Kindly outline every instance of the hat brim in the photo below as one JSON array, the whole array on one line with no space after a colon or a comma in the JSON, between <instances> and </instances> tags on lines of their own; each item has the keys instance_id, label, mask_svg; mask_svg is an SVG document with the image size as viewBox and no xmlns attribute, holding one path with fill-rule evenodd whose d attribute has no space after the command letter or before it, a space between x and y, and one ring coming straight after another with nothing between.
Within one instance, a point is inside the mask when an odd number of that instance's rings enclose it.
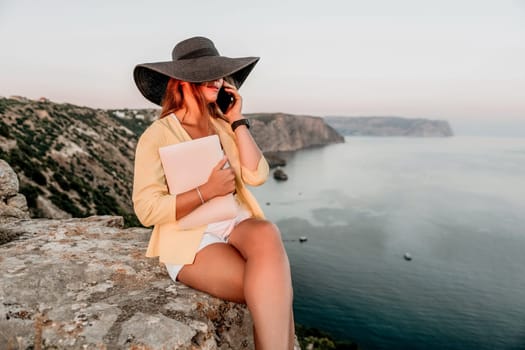
<instances>
[{"instance_id":1,"label":"hat brim","mask_svg":"<svg viewBox=\"0 0 525 350\"><path fill-rule=\"evenodd\" d=\"M134 70L134 80L139 90L146 99L160 106L164 95L167 84L170 78L174 78L180 80L195 83L199 83L218 79L229 76L233 79L238 89L241 86L260 58L256 57L231 58L222 56L209 56L192 59L141 64L136 66Z\"/></svg>"}]
</instances>

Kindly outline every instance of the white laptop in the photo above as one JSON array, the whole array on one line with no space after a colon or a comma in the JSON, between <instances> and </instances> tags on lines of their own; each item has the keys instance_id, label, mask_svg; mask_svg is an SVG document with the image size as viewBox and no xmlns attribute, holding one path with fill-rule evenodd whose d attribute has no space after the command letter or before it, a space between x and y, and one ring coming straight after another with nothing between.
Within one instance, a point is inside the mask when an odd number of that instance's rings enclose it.
<instances>
[{"instance_id":1,"label":"white laptop","mask_svg":"<svg viewBox=\"0 0 525 350\"><path fill-rule=\"evenodd\" d=\"M223 157L223 152L217 135L210 136L196 139L159 148L159 152L170 194L175 194L182 193L195 188L207 182L212 170ZM232 193L227 195L213 198L197 208L189 214L178 220L178 227L183 228L190 228L202 225L234 218L236 214L237 206Z\"/></svg>"}]
</instances>

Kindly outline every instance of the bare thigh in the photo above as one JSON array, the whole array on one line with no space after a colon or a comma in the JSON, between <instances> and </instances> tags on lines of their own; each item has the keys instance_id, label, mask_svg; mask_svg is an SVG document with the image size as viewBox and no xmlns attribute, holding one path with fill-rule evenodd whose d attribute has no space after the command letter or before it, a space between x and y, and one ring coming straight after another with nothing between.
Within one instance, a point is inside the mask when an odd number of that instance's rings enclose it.
<instances>
[{"instance_id":1,"label":"bare thigh","mask_svg":"<svg viewBox=\"0 0 525 350\"><path fill-rule=\"evenodd\" d=\"M187 285L195 289L200 290L219 298L240 303L245 303L243 288L243 283L245 264L245 260L240 254L238 250L229 244L221 243L216 243L207 246L197 253L194 263L190 265L185 265L178 274L178 280Z\"/></svg>"}]
</instances>

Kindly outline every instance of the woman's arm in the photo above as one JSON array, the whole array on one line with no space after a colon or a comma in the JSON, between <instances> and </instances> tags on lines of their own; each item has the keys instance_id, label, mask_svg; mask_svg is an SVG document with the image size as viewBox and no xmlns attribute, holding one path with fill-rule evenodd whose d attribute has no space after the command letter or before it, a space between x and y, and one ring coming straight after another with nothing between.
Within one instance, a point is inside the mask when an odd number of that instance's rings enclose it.
<instances>
[{"instance_id":1,"label":"woman's arm","mask_svg":"<svg viewBox=\"0 0 525 350\"><path fill-rule=\"evenodd\" d=\"M205 202L217 196L225 195L235 190L234 172L230 169L222 169L226 161L226 157L220 161L213 170L207 182L198 187L176 195L169 194L161 161L158 150L162 144L163 134L161 129L153 127L146 130L139 140L136 148L133 194L133 199L135 212L138 218L145 227L175 221L185 216Z\"/></svg>"},{"instance_id":2,"label":"woman's arm","mask_svg":"<svg viewBox=\"0 0 525 350\"><path fill-rule=\"evenodd\" d=\"M256 171L260 161L262 157L262 153L246 125L241 125L236 128L234 132L235 133L237 146L239 150L239 154L241 165L247 169L252 171Z\"/></svg>"},{"instance_id":3,"label":"woman's arm","mask_svg":"<svg viewBox=\"0 0 525 350\"><path fill-rule=\"evenodd\" d=\"M138 141L135 154L134 173L133 192L132 196L135 212L137 217L144 226L149 226L171 222L175 221L176 215L176 195L170 195L167 187L161 162L158 150L160 145L164 142L162 129L158 125L152 124L143 134Z\"/></svg>"},{"instance_id":4,"label":"woman's arm","mask_svg":"<svg viewBox=\"0 0 525 350\"><path fill-rule=\"evenodd\" d=\"M242 166L249 170L254 171L258 169L260 161L262 157L262 153L252 136L247 126L245 125L240 125L235 130L236 140L239 151L240 161ZM226 92L233 96L234 100L232 104L228 109L224 115L230 125L236 121L244 118L241 111L242 107L242 98L235 86L224 80L223 86Z\"/></svg>"}]
</instances>

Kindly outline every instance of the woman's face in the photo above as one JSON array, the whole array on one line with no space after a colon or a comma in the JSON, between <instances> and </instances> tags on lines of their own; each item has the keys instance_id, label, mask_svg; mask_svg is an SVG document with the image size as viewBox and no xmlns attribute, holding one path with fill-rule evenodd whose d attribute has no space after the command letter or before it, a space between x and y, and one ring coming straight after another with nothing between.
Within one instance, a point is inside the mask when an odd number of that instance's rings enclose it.
<instances>
[{"instance_id":1,"label":"woman's face","mask_svg":"<svg viewBox=\"0 0 525 350\"><path fill-rule=\"evenodd\" d=\"M218 79L213 81L205 82L199 85L199 88L207 102L210 103L215 102L217 99L218 93L224 82L223 78Z\"/></svg>"}]
</instances>

